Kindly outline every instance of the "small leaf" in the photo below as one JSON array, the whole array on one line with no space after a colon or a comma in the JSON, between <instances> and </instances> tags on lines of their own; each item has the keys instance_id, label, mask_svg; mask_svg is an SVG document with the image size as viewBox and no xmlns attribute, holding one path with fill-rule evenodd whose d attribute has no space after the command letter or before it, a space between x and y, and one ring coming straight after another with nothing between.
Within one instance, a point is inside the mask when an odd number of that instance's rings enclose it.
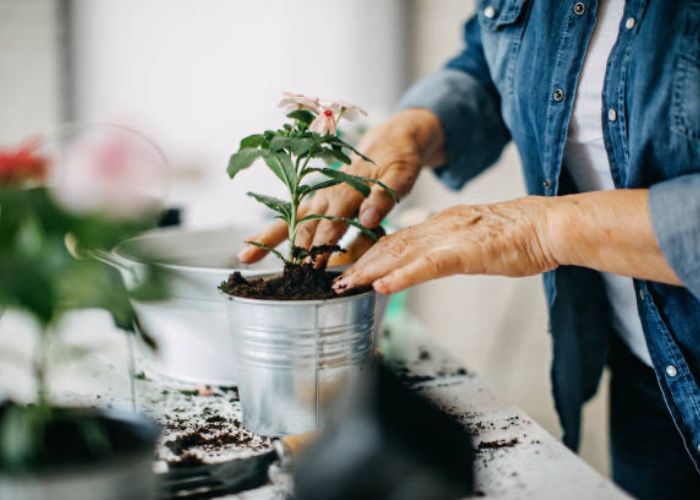
<instances>
[{"instance_id":1,"label":"small leaf","mask_svg":"<svg viewBox=\"0 0 700 500\"><path fill-rule=\"evenodd\" d=\"M286 260L282 254L278 251L270 246L259 242L253 241L246 241L245 243L252 246L263 249L267 251L272 253L285 263L287 261Z\"/></svg>"},{"instance_id":2,"label":"small leaf","mask_svg":"<svg viewBox=\"0 0 700 500\"><path fill-rule=\"evenodd\" d=\"M262 144L264 137L262 134L254 134L246 137L241 140L240 145L240 149L251 148L257 148Z\"/></svg>"},{"instance_id":3,"label":"small leaf","mask_svg":"<svg viewBox=\"0 0 700 500\"><path fill-rule=\"evenodd\" d=\"M318 144L314 139L307 137L303 137L301 138L295 138L291 140L289 145L293 153L298 156L301 156L305 154L310 150Z\"/></svg>"},{"instance_id":4,"label":"small leaf","mask_svg":"<svg viewBox=\"0 0 700 500\"><path fill-rule=\"evenodd\" d=\"M304 109L300 109L293 111L286 116L300 122L306 125L308 125L314 120L315 116L312 112Z\"/></svg>"},{"instance_id":5,"label":"small leaf","mask_svg":"<svg viewBox=\"0 0 700 500\"><path fill-rule=\"evenodd\" d=\"M262 155L265 162L272 171L287 187L291 189L290 183L286 172L284 166L280 162L279 158L274 153L267 151L263 151Z\"/></svg>"},{"instance_id":6,"label":"small leaf","mask_svg":"<svg viewBox=\"0 0 700 500\"><path fill-rule=\"evenodd\" d=\"M304 173L318 172L330 178L346 183L352 187L365 197L369 196L371 190L364 180L358 177L339 170L335 170L331 168L310 168Z\"/></svg>"},{"instance_id":7,"label":"small leaf","mask_svg":"<svg viewBox=\"0 0 700 500\"><path fill-rule=\"evenodd\" d=\"M264 205L280 214L285 220L289 219L291 215L291 203L273 197L252 192L248 192L247 195L254 198L259 202L264 204Z\"/></svg>"},{"instance_id":8,"label":"small leaf","mask_svg":"<svg viewBox=\"0 0 700 500\"><path fill-rule=\"evenodd\" d=\"M250 148L244 148L233 154L230 158L227 169L229 175L232 179L241 171L247 168L264 153L262 150Z\"/></svg>"},{"instance_id":9,"label":"small leaf","mask_svg":"<svg viewBox=\"0 0 700 500\"><path fill-rule=\"evenodd\" d=\"M347 224L355 227L374 241L378 240L380 236L378 234L355 220L343 217L339 217L326 215L320 215L312 214L304 217L297 222L300 224L311 220L322 219Z\"/></svg>"},{"instance_id":10,"label":"small leaf","mask_svg":"<svg viewBox=\"0 0 700 500\"><path fill-rule=\"evenodd\" d=\"M373 160L362 153L353 146L345 141L336 136L326 136L323 142L342 147L348 149L367 162L374 163Z\"/></svg>"},{"instance_id":11,"label":"small leaf","mask_svg":"<svg viewBox=\"0 0 700 500\"><path fill-rule=\"evenodd\" d=\"M335 178L329 180L323 181L316 184L308 185L302 185L299 190L299 194L302 198L307 195L313 192L334 186L343 182Z\"/></svg>"}]
</instances>

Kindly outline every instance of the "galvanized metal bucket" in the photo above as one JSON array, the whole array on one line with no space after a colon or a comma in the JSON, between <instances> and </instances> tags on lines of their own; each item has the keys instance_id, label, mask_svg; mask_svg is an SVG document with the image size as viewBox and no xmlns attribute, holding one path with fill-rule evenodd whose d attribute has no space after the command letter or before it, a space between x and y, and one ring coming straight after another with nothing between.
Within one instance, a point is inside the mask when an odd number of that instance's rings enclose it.
<instances>
[{"instance_id":1,"label":"galvanized metal bucket","mask_svg":"<svg viewBox=\"0 0 700 500\"><path fill-rule=\"evenodd\" d=\"M281 301L253 299L228 296L228 316L233 338L244 427L257 434L271 436L302 433L319 429L323 425L325 404L341 386L360 374L369 364L374 348L375 304L376 296L373 290L362 294L325 300Z\"/></svg>"}]
</instances>

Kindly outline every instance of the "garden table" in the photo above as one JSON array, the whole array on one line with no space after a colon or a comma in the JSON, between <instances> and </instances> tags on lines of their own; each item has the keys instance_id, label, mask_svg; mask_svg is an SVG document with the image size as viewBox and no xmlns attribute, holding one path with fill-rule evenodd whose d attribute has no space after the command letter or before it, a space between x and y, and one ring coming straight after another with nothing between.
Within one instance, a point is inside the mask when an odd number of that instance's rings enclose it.
<instances>
[{"instance_id":1,"label":"garden table","mask_svg":"<svg viewBox=\"0 0 700 500\"><path fill-rule=\"evenodd\" d=\"M593 469L518 408L494 394L479 376L465 368L430 338L415 320L401 321L401 327L390 326L389 333L379 342L383 354L397 369L400 376L416 390L430 397L472 431L477 452L475 464L476 495L497 498L543 499L626 498L624 493ZM112 407L134 407L152 416L164 427L155 468L165 469L165 461L190 460L218 461L255 454L267 449L270 441L241 429L241 416L235 387L214 387L206 391L164 379L144 369L138 356L130 356L128 336L113 326L108 315L99 309L70 313L58 328L55 345L51 352L52 364L50 390L55 400L67 404L82 404ZM10 396L20 400L32 398L33 384L28 370L35 326L21 314L8 310L0 321L0 397ZM284 497L288 482L283 473L270 485L229 498L258 499ZM130 369L137 375L133 378L128 375Z\"/></svg>"}]
</instances>

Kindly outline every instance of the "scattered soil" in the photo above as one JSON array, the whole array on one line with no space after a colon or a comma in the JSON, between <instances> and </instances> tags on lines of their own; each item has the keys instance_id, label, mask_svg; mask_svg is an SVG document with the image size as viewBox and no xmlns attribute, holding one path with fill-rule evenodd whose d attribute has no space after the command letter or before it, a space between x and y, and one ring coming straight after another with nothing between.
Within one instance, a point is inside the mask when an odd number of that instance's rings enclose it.
<instances>
[{"instance_id":1,"label":"scattered soil","mask_svg":"<svg viewBox=\"0 0 700 500\"><path fill-rule=\"evenodd\" d=\"M481 441L478 445L478 450L489 449L494 449L510 447L517 445L519 443L519 439L516 437L511 439L507 439L490 441Z\"/></svg>"},{"instance_id":2,"label":"scattered soil","mask_svg":"<svg viewBox=\"0 0 700 500\"><path fill-rule=\"evenodd\" d=\"M299 265L286 263L282 276L266 279L253 279L249 280L243 277L240 272L235 272L229 276L228 280L222 283L220 287L227 294L239 297L272 300L307 300L330 299L342 296L356 295L370 290L370 287L354 288L340 294L332 289L333 280L340 274L336 272L330 272L323 269L315 269L312 263Z\"/></svg>"},{"instance_id":3,"label":"scattered soil","mask_svg":"<svg viewBox=\"0 0 700 500\"><path fill-rule=\"evenodd\" d=\"M170 449L173 454L182 457L192 449L195 448L214 449L221 448L227 445L232 445L242 447L249 447L254 440L255 436L249 433L239 432L223 432L211 435L201 430L194 430L186 433L175 438L165 442L165 446Z\"/></svg>"}]
</instances>

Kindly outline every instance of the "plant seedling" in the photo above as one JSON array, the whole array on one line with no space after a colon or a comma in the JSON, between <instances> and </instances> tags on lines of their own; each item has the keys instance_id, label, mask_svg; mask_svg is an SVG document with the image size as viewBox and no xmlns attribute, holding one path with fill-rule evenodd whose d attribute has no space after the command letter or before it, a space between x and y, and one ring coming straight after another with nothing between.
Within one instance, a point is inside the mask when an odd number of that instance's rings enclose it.
<instances>
[{"instance_id":1,"label":"plant seedling","mask_svg":"<svg viewBox=\"0 0 700 500\"><path fill-rule=\"evenodd\" d=\"M305 259L315 260L318 254L339 250L334 246L325 246L315 249L304 249L296 246L297 231L301 225L312 220L325 219L353 226L374 240L379 239L377 234L354 219L311 213L299 217L299 207L306 198L321 190L345 183L365 197L369 196L372 185L378 185L388 193L398 202L398 197L392 189L376 179L354 175L328 165L333 163L347 165L352 161L349 155L353 153L369 163L373 161L337 135L337 126L342 118L350 120L366 112L353 104L337 101L325 101L298 94L286 93L279 105L288 111L287 117L291 120L276 130L267 130L261 133L250 135L241 140L239 150L232 155L228 164L228 175L233 178L260 158L287 189L289 201L262 194L251 192L247 194L277 213L276 217L286 222L288 227L289 251L286 257L276 250L260 242L250 241L245 243L268 250L289 265L301 265ZM325 178L317 183L308 182L313 173ZM322 166L311 164L318 159L327 163Z\"/></svg>"}]
</instances>

